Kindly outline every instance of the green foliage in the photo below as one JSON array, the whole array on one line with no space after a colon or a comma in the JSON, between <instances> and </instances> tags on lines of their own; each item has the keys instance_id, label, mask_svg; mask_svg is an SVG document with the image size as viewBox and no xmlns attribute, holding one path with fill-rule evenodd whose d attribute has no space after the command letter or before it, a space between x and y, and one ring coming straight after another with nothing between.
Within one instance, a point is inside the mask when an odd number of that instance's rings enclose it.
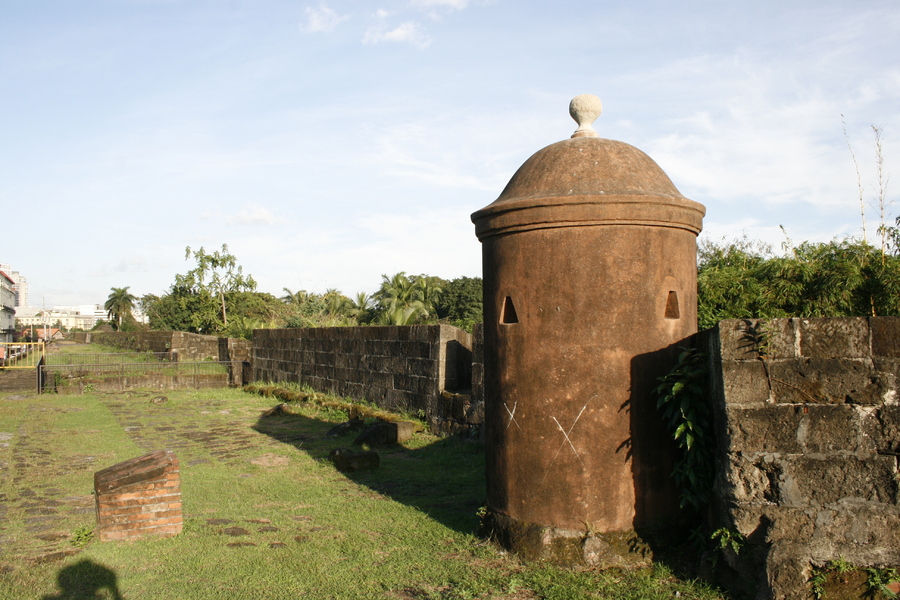
<instances>
[{"instance_id":1,"label":"green foliage","mask_svg":"<svg viewBox=\"0 0 900 600\"><path fill-rule=\"evenodd\" d=\"M140 301L141 307L149 322L149 327L154 330L173 331L183 331L205 334L220 334L232 337L244 337L249 339L253 329L277 326L285 309L284 304L270 294L244 289L235 289L221 292L217 297L211 290L187 285L187 276L178 275L168 293L160 297L152 294L144 295ZM227 325L224 319L226 315L230 315ZM225 307L223 312L221 300Z\"/></svg>"},{"instance_id":2,"label":"green foliage","mask_svg":"<svg viewBox=\"0 0 900 600\"><path fill-rule=\"evenodd\" d=\"M317 294L301 290L293 292L287 288L283 288L287 295L281 297L284 308L282 321L284 327L329 327L357 325L365 322L368 315L368 295L359 293L357 300L361 305L351 300L335 289L329 289L323 294Z\"/></svg>"},{"instance_id":3,"label":"green foliage","mask_svg":"<svg viewBox=\"0 0 900 600\"><path fill-rule=\"evenodd\" d=\"M107 310L107 315L112 321L113 326L118 330L122 329L123 320L131 316L131 312L137 297L128 292L129 287L117 288L113 287L109 296L103 307Z\"/></svg>"},{"instance_id":4,"label":"green foliage","mask_svg":"<svg viewBox=\"0 0 900 600\"><path fill-rule=\"evenodd\" d=\"M891 583L900 582L900 577L896 569L890 568L866 568L867 578L867 586L866 597L876 598L879 593L884 598L892 599L897 598L897 594L888 587Z\"/></svg>"},{"instance_id":5,"label":"green foliage","mask_svg":"<svg viewBox=\"0 0 900 600\"><path fill-rule=\"evenodd\" d=\"M74 529L70 542L72 546L82 548L88 545L94 538L94 532L92 527L84 525Z\"/></svg>"},{"instance_id":6,"label":"green foliage","mask_svg":"<svg viewBox=\"0 0 900 600\"><path fill-rule=\"evenodd\" d=\"M662 413L666 425L680 452L673 470L673 476L681 494L680 505L684 507L689 505L699 509L707 503L713 476L713 436L710 410L705 395L704 384L707 371L704 365L705 355L697 349L683 348L674 367L666 376L659 378L660 384L655 391L658 398L657 407Z\"/></svg>"},{"instance_id":7,"label":"green foliage","mask_svg":"<svg viewBox=\"0 0 900 600\"><path fill-rule=\"evenodd\" d=\"M251 291L256 289L256 283L251 275L244 276L242 267L238 265L236 257L228 252L227 244L223 244L221 249L209 254L202 247L193 252L190 247L186 247L185 254L185 260L193 258L198 265L183 275L176 275L174 287L189 290L207 297L216 299L217 307L221 309L222 324L221 328L227 328L228 324L227 315L227 309L225 295L230 292Z\"/></svg>"},{"instance_id":8,"label":"green foliage","mask_svg":"<svg viewBox=\"0 0 900 600\"><path fill-rule=\"evenodd\" d=\"M726 550L730 549L735 555L739 555L742 549L746 544L746 539L739 531L726 528L719 528L711 534L711 540L717 543L719 550Z\"/></svg>"},{"instance_id":9,"label":"green foliage","mask_svg":"<svg viewBox=\"0 0 900 600\"><path fill-rule=\"evenodd\" d=\"M436 305L442 295L444 283L440 278L425 275L407 276L404 271L389 277L383 274L381 287L373 296L375 303L375 320L381 325L407 325L424 322L430 317L436 318Z\"/></svg>"},{"instance_id":10,"label":"green foliage","mask_svg":"<svg viewBox=\"0 0 900 600\"><path fill-rule=\"evenodd\" d=\"M443 292L435 308L438 317L448 321L453 325L471 332L474 324L482 322L483 318L483 287L481 278L460 277L445 283L443 287Z\"/></svg>"},{"instance_id":11,"label":"green foliage","mask_svg":"<svg viewBox=\"0 0 900 600\"><path fill-rule=\"evenodd\" d=\"M849 573L856 569L856 566L846 560L843 556L839 556L838 558L828 562L828 569L841 575Z\"/></svg>"},{"instance_id":12,"label":"green foliage","mask_svg":"<svg viewBox=\"0 0 900 600\"><path fill-rule=\"evenodd\" d=\"M825 569L815 569L809 581L811 589L810 590L813 596L817 600L824 600L826 597L825 587L827 583L828 573Z\"/></svg>"},{"instance_id":13,"label":"green foliage","mask_svg":"<svg viewBox=\"0 0 900 600\"><path fill-rule=\"evenodd\" d=\"M886 254L865 242L850 238L821 243L805 242L794 248L787 244L785 256L776 256L768 246L745 239L725 243L701 242L698 258L698 317L700 329L710 327L720 320L730 318L830 317L875 315L884 316L900 316L900 256Z\"/></svg>"},{"instance_id":14,"label":"green foliage","mask_svg":"<svg viewBox=\"0 0 900 600\"><path fill-rule=\"evenodd\" d=\"M830 560L822 567L815 568L809 581L811 593L816 600L825 600L827 596L826 589L829 582L829 578L836 577L846 582L846 576L858 570L857 566L847 561L842 555L836 559ZM880 576L891 570L877 569L867 569L869 576L866 597L876 597L881 587ZM885 581L884 586L889 585L892 581ZM885 598L890 598L895 596L884 595ZM888 594L893 593L885 587Z\"/></svg>"}]
</instances>

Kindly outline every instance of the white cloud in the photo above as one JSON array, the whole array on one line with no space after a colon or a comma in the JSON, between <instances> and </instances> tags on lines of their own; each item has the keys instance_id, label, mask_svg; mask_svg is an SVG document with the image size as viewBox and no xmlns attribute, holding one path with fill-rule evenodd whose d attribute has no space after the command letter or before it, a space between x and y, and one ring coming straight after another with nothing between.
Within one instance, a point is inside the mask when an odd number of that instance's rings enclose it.
<instances>
[{"instance_id":1,"label":"white cloud","mask_svg":"<svg viewBox=\"0 0 900 600\"><path fill-rule=\"evenodd\" d=\"M466 8L468 4L468 0L413 0L412 5L427 8L437 7L440 8L448 8L458 10L462 10Z\"/></svg>"},{"instance_id":2,"label":"white cloud","mask_svg":"<svg viewBox=\"0 0 900 600\"><path fill-rule=\"evenodd\" d=\"M442 15L452 11L460 11L465 9L469 4L468 0L412 0L411 6L418 8L426 12L431 19L440 19Z\"/></svg>"},{"instance_id":3,"label":"white cloud","mask_svg":"<svg viewBox=\"0 0 900 600\"><path fill-rule=\"evenodd\" d=\"M205 212L200 215L200 219L215 219L232 226L269 226L276 225L279 221L268 208L254 204L251 204L246 208L232 214L224 214L220 212Z\"/></svg>"},{"instance_id":4,"label":"white cloud","mask_svg":"<svg viewBox=\"0 0 900 600\"><path fill-rule=\"evenodd\" d=\"M440 186L457 187L490 191L495 191L501 183L496 180L484 180L475 175L465 173L465 169L441 159L424 159L417 151L429 150L419 146L414 152L411 148L411 140L404 141L389 137L385 137L381 142L381 150L375 158L383 167L382 173L402 177Z\"/></svg>"},{"instance_id":5,"label":"white cloud","mask_svg":"<svg viewBox=\"0 0 900 600\"><path fill-rule=\"evenodd\" d=\"M308 7L305 9L306 19L305 23L301 23L300 30L309 33L315 33L319 32L326 33L333 31L341 22L349 18L348 16L340 16L332 9L322 4L317 8Z\"/></svg>"},{"instance_id":6,"label":"white cloud","mask_svg":"<svg viewBox=\"0 0 900 600\"><path fill-rule=\"evenodd\" d=\"M145 256L132 256L120 258L115 264L101 263L90 273L90 277L106 277L117 276L124 273L147 273L150 269L149 262Z\"/></svg>"},{"instance_id":7,"label":"white cloud","mask_svg":"<svg viewBox=\"0 0 900 600\"><path fill-rule=\"evenodd\" d=\"M374 16L377 22L367 29L362 40L362 44L374 44L384 42L407 43L420 48L424 48L431 44L431 39L425 32L421 25L413 21L407 21L391 29L387 26L386 20L390 13L379 9Z\"/></svg>"}]
</instances>

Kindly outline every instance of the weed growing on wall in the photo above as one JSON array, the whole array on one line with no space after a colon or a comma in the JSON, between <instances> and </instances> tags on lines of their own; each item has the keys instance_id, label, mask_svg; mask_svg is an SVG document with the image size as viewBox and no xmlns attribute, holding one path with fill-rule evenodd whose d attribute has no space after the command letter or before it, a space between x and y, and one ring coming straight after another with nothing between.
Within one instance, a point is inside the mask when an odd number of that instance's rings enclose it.
<instances>
[{"instance_id":1,"label":"weed growing on wall","mask_svg":"<svg viewBox=\"0 0 900 600\"><path fill-rule=\"evenodd\" d=\"M866 594L868 597L875 598L880 594L882 598L897 598L897 594L892 591L888 586L893 583L900 582L900 576L896 569L888 568L866 568L867 578L867 590Z\"/></svg>"},{"instance_id":2,"label":"weed growing on wall","mask_svg":"<svg viewBox=\"0 0 900 600\"><path fill-rule=\"evenodd\" d=\"M707 503L713 477L713 444L711 415L704 388L707 370L704 364L706 355L695 348L683 348L673 369L663 377L659 378L660 384L655 391L658 398L657 407L662 412L665 423L680 452L680 456L674 465L673 476L680 491L680 503L682 507L690 506L699 509Z\"/></svg>"}]
</instances>

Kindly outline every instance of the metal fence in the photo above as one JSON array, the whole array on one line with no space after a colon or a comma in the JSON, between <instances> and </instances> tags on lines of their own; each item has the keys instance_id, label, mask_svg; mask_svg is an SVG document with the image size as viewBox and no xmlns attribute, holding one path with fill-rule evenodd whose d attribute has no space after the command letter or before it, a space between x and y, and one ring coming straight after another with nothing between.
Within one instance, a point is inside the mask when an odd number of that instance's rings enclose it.
<instances>
[{"instance_id":1,"label":"metal fence","mask_svg":"<svg viewBox=\"0 0 900 600\"><path fill-rule=\"evenodd\" d=\"M39 363L45 351L45 344L41 342L20 343L0 342L0 367L8 369L34 369Z\"/></svg>"},{"instance_id":2,"label":"metal fence","mask_svg":"<svg viewBox=\"0 0 900 600\"><path fill-rule=\"evenodd\" d=\"M122 391L134 389L171 389L213 387L223 387L234 384L240 384L242 380L243 363L203 361L199 362L132 362L122 361L118 363L70 364L43 364L40 368L40 387L42 392L53 391L60 393L82 393L86 391Z\"/></svg>"},{"instance_id":3,"label":"metal fence","mask_svg":"<svg viewBox=\"0 0 900 600\"><path fill-rule=\"evenodd\" d=\"M43 364L51 366L72 365L116 365L124 363L145 364L168 363L176 362L177 355L166 352L148 352L100 353L56 353L48 354Z\"/></svg>"}]
</instances>

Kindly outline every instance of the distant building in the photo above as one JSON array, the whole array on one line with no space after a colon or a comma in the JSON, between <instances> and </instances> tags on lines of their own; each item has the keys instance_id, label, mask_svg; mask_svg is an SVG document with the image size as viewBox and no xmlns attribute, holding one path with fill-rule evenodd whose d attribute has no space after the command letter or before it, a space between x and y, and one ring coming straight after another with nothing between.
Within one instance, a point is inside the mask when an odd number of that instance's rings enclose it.
<instances>
[{"instance_id":1,"label":"distant building","mask_svg":"<svg viewBox=\"0 0 900 600\"><path fill-rule=\"evenodd\" d=\"M61 326L67 329L75 328L89 330L93 327L97 320L93 310L87 314L82 314L77 310L43 309L35 307L17 307L15 311L15 318L21 326L26 327Z\"/></svg>"},{"instance_id":2,"label":"distant building","mask_svg":"<svg viewBox=\"0 0 900 600\"><path fill-rule=\"evenodd\" d=\"M24 306L28 306L28 283L26 278L20 274L20 272L12 269L11 265L4 263L0 263L0 271L4 272L13 281L15 289L15 298L14 307Z\"/></svg>"},{"instance_id":3,"label":"distant building","mask_svg":"<svg viewBox=\"0 0 900 600\"><path fill-rule=\"evenodd\" d=\"M0 270L0 342L12 342L15 331L15 320L16 316L15 307L15 281L8 275L4 271Z\"/></svg>"},{"instance_id":4,"label":"distant building","mask_svg":"<svg viewBox=\"0 0 900 600\"><path fill-rule=\"evenodd\" d=\"M29 328L25 329L21 332L21 337L26 338L30 336L36 341L41 341L65 339L65 335L57 328L46 328L46 340L45 337L45 331L43 327L39 328L35 327L33 330Z\"/></svg>"}]
</instances>

